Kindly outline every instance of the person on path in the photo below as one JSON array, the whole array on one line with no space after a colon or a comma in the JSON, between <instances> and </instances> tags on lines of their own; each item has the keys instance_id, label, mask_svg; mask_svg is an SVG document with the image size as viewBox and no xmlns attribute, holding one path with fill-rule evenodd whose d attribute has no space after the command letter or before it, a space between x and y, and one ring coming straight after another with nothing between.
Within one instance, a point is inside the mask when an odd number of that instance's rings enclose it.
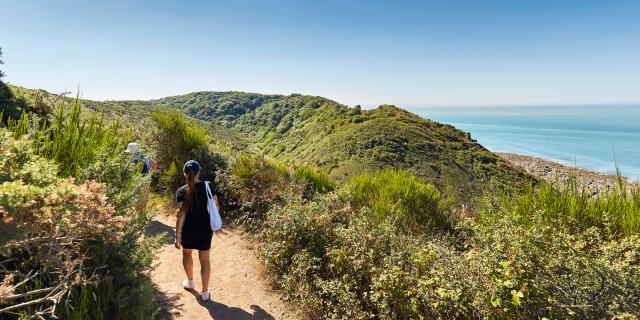
<instances>
[{"instance_id":1,"label":"person on path","mask_svg":"<svg viewBox=\"0 0 640 320\"><path fill-rule=\"evenodd\" d=\"M193 279L193 266L192 251L197 249L201 267L202 286L201 295L202 301L210 300L210 294L208 288L210 272L209 250L210 250L213 231L211 229L209 213L207 207L208 200L205 182L199 180L200 166L195 160L190 160L185 163L183 170L186 184L178 189L176 193L176 199L178 207L177 214L175 247L178 249L182 248L183 256L183 265L187 278L181 283L185 289L193 289L195 286ZM215 187L211 183L209 187L213 196L216 206L219 207L218 200Z\"/></svg>"},{"instance_id":2,"label":"person on path","mask_svg":"<svg viewBox=\"0 0 640 320\"><path fill-rule=\"evenodd\" d=\"M143 176L149 173L157 170L157 162L146 155L142 152L138 143L132 142L127 145L125 152L131 154L132 161L137 162L142 161L142 167L141 172ZM138 213L140 213L145 209L148 202L150 190L150 184L148 181L143 187L142 194L140 200L136 203L135 208Z\"/></svg>"}]
</instances>

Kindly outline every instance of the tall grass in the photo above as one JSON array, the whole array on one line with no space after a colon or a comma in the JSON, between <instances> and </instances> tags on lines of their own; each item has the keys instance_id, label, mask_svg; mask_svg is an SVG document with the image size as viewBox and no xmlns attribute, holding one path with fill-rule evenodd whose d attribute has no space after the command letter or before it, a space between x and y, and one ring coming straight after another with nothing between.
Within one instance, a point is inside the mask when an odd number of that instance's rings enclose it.
<instances>
[{"instance_id":1,"label":"tall grass","mask_svg":"<svg viewBox=\"0 0 640 320\"><path fill-rule=\"evenodd\" d=\"M377 222L389 221L410 227L444 227L447 223L440 206L440 193L434 186L427 184L407 171L401 170L386 169L375 173L366 173L352 178L347 188L352 197L352 204L356 207L367 207L371 209L372 219Z\"/></svg>"},{"instance_id":2,"label":"tall grass","mask_svg":"<svg viewBox=\"0 0 640 320\"><path fill-rule=\"evenodd\" d=\"M50 121L44 121L41 126L37 125L37 118L24 113L20 119L8 121L8 127L16 137L30 134L34 144L33 150L39 155L56 161L59 165L60 175L65 177L74 176L83 168L96 161L99 156L120 154L130 137L130 133L120 130L120 125L118 120L111 123L106 123L103 116L98 117L94 115L87 117L82 117L82 110L79 99L74 99L68 107L63 101L58 107L56 116Z\"/></svg>"},{"instance_id":3,"label":"tall grass","mask_svg":"<svg viewBox=\"0 0 640 320\"><path fill-rule=\"evenodd\" d=\"M255 190L259 188L268 188L272 186L281 185L289 176L288 169L280 163L266 158L260 155L252 155L246 154L241 156L231 168L231 172L241 183L241 188L251 190Z\"/></svg>"},{"instance_id":4,"label":"tall grass","mask_svg":"<svg viewBox=\"0 0 640 320\"><path fill-rule=\"evenodd\" d=\"M184 183L182 167L187 160L197 160L206 171L201 173L201 179L213 180L213 173L220 168L226 167L226 162L210 145L211 140L207 129L198 123L189 119L183 114L174 110L158 110L152 113L152 118L155 125L153 135L153 144L157 153L157 159L162 171L161 182L162 188L170 193L175 192L175 189Z\"/></svg>"},{"instance_id":5,"label":"tall grass","mask_svg":"<svg viewBox=\"0 0 640 320\"><path fill-rule=\"evenodd\" d=\"M322 171L315 170L309 167L305 166L297 166L293 173L293 178L303 180L307 183L309 191L312 194L317 192L321 193L325 193L333 191L336 187L335 183L327 174Z\"/></svg>"},{"instance_id":6,"label":"tall grass","mask_svg":"<svg viewBox=\"0 0 640 320\"><path fill-rule=\"evenodd\" d=\"M2 141L3 152L0 152L0 163L5 164L0 175L1 199L0 210L22 224L10 223L12 219L0 219L0 233L3 237L2 248L8 242L43 237L61 237L59 241L38 242L21 249L27 252L0 250L0 279L10 273L23 274L38 271L38 277L34 278L35 288L28 282L18 292L45 287L62 286L66 291L57 309L50 314L65 319L146 319L151 317L155 309L152 284L148 274L155 252L161 245L160 237L141 237L147 218L146 212L139 215L131 208L138 198L145 181L139 169L123 151L131 135L121 128L118 121L107 123L102 116L83 115L79 99L67 104L63 102L58 106L57 113L48 119L24 113L20 119L9 121L8 126L12 136L4 129L0 130L7 138ZM21 309L17 315L27 319L46 308L39 304ZM64 274L84 274L73 279L72 283L64 283ZM85 262L74 270L72 263L81 259ZM0 299L0 308L11 302ZM26 296L17 301L29 300L34 297ZM55 225L49 229L42 226Z\"/></svg>"},{"instance_id":7,"label":"tall grass","mask_svg":"<svg viewBox=\"0 0 640 320\"><path fill-rule=\"evenodd\" d=\"M554 183L544 183L536 189L531 188L522 195L503 198L502 205L507 212L518 217L520 221L529 224L534 216L541 216L544 222L551 225L560 225L580 231L593 226L604 227L622 235L638 234L640 230L640 189L636 186L627 187L621 179L619 179L619 188L594 195L590 194L585 188L579 188L573 179L570 183L562 187Z\"/></svg>"},{"instance_id":8,"label":"tall grass","mask_svg":"<svg viewBox=\"0 0 640 320\"><path fill-rule=\"evenodd\" d=\"M184 115L177 111L173 110L159 110L152 113L152 117L156 124L164 130L167 136L166 139L162 139L162 142L166 144L167 149L187 152L209 141L209 138L206 130L207 129L193 121L189 121Z\"/></svg>"}]
</instances>

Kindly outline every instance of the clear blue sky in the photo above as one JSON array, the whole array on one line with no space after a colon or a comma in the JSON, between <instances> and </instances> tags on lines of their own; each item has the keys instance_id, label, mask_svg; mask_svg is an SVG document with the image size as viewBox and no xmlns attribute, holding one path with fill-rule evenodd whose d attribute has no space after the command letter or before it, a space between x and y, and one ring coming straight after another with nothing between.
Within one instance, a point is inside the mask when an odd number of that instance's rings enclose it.
<instances>
[{"instance_id":1,"label":"clear blue sky","mask_svg":"<svg viewBox=\"0 0 640 320\"><path fill-rule=\"evenodd\" d=\"M79 84L83 97L95 99L146 99L204 90L235 90L268 93L299 93L325 96L346 104L467 104L640 103L640 1L537 0L525 1L358 1L338 0L308 1L114 1L0 1L0 45L4 52L6 81L18 85L58 92L66 89L74 91Z\"/></svg>"}]
</instances>

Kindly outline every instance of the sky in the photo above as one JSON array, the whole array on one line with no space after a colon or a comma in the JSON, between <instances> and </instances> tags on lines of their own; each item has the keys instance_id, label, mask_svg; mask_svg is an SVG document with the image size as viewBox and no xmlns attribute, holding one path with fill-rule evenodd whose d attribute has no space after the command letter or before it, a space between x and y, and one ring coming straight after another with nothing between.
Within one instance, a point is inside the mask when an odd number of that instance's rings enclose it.
<instances>
[{"instance_id":1,"label":"sky","mask_svg":"<svg viewBox=\"0 0 640 320\"><path fill-rule=\"evenodd\" d=\"M413 1L350 1L346 0L298 1L265 0L203 1L26 1L0 0L0 45L5 63L0 67L6 74L4 81L31 88L42 88L55 93L80 90L81 97L98 100L149 99L197 91L242 91L285 94L296 93L324 96L345 104L495 105L540 104L611 104L640 103L640 1L611 0Z\"/></svg>"}]
</instances>

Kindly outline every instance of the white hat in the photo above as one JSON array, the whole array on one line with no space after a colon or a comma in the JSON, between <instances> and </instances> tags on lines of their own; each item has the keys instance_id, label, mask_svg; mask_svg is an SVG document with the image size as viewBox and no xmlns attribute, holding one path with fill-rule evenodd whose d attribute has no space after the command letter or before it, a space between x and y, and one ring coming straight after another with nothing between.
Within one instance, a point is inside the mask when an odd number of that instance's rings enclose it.
<instances>
[{"instance_id":1,"label":"white hat","mask_svg":"<svg viewBox=\"0 0 640 320\"><path fill-rule=\"evenodd\" d=\"M126 148L125 151L125 152L130 153L137 153L140 149L138 143L129 143Z\"/></svg>"}]
</instances>

